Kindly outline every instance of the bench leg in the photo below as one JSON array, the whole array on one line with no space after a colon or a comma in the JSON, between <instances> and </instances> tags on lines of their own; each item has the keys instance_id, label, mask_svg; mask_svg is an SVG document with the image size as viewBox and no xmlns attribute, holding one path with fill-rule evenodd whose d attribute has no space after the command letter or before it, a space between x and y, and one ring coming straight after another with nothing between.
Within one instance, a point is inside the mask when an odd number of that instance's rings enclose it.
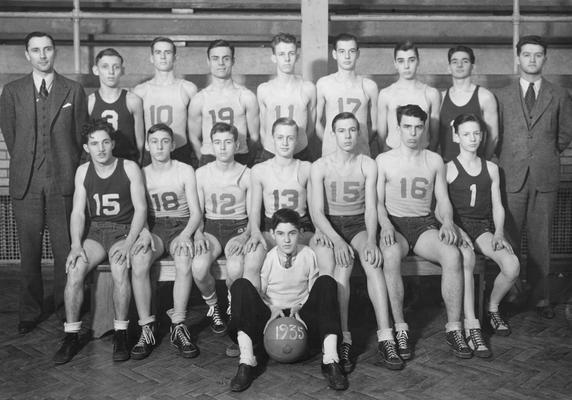
<instances>
[{"instance_id":1,"label":"bench leg","mask_svg":"<svg viewBox=\"0 0 572 400\"><path fill-rule=\"evenodd\" d=\"M96 269L94 270L93 285L91 291L91 311L93 336L97 338L101 337L107 332L113 329L114 308L113 303L113 280L110 272L106 271L101 272Z\"/></svg>"}]
</instances>

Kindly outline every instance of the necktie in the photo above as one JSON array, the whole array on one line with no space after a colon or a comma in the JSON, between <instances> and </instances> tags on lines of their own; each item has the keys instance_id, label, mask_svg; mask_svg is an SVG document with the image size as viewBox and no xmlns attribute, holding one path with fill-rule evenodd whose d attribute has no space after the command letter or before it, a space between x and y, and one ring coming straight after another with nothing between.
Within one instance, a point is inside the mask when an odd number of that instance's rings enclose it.
<instances>
[{"instance_id":1,"label":"necktie","mask_svg":"<svg viewBox=\"0 0 572 400\"><path fill-rule=\"evenodd\" d=\"M524 100L525 100L525 104L529 113L530 113L535 103L535 97L534 84L529 82L529 86L526 92Z\"/></svg>"},{"instance_id":2,"label":"necktie","mask_svg":"<svg viewBox=\"0 0 572 400\"><path fill-rule=\"evenodd\" d=\"M42 79L41 88L40 86L39 94L41 98L45 99L48 97L48 93L46 85L46 83L45 79Z\"/></svg>"},{"instance_id":3,"label":"necktie","mask_svg":"<svg viewBox=\"0 0 572 400\"><path fill-rule=\"evenodd\" d=\"M287 269L291 267L292 265L292 261L293 257L292 254L287 254L286 257L286 259L284 263L284 268Z\"/></svg>"}]
</instances>

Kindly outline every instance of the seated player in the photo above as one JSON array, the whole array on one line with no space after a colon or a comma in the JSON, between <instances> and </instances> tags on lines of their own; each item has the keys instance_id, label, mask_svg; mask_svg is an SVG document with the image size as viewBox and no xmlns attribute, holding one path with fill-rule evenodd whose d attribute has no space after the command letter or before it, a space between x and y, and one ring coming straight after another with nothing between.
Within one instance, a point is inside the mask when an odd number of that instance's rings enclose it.
<instances>
[{"instance_id":1,"label":"seated player","mask_svg":"<svg viewBox=\"0 0 572 400\"><path fill-rule=\"evenodd\" d=\"M352 342L348 324L348 313L350 290L350 278L354 264L354 256L356 252L367 278L368 293L373 305L377 323L378 351L383 365L390 369L402 369L404 365L403 360L398 356L392 328L390 327L386 283L381 269L382 257L376 244L377 222L376 197L375 185L377 176L377 171L374 160L365 155L357 153L358 136L362 134L359 123L352 113L344 112L333 117L331 134L336 142L336 151L317 160L311 167L311 180L312 200L310 204L312 219L317 229L330 239L332 246L321 244L315 248L320 274L333 276L338 283L338 293L343 337L340 349L340 364L346 373L353 371L354 363L350 355Z\"/></svg>"},{"instance_id":2,"label":"seated player","mask_svg":"<svg viewBox=\"0 0 572 400\"><path fill-rule=\"evenodd\" d=\"M257 264L249 259L252 257L259 258L264 256L262 246L258 246L256 250L245 255L245 245L249 237L250 228L248 221L248 198L250 187L250 169L234 160L234 155L238 148L238 130L233 126L223 122L215 123L210 132L210 137L215 155L215 160L199 168L196 173L199 202L204 215L204 222L195 232L195 241L203 240L207 241L206 252L197 250L192 265L192 272L194 280L209 308L208 315L211 319L211 329L215 334L222 335L226 333L227 328L225 320L221 314L215 289L215 281L210 270L212 264L222 253L226 257L227 287L230 287L235 280L244 276L255 282L259 281L258 271L250 277L244 265ZM227 313L230 313L230 299Z\"/></svg>"},{"instance_id":3,"label":"seated player","mask_svg":"<svg viewBox=\"0 0 572 400\"><path fill-rule=\"evenodd\" d=\"M192 237L202 218L197 195L195 174L193 168L187 164L170 158L170 154L175 149L174 133L168 125L160 123L149 128L145 149L150 153L151 163L143 169L150 209L150 230L144 227L134 246L132 254L132 281L133 293L139 317L138 323L141 327L141 334L139 340L131 350L131 359L143 359L150 354L154 346L155 316L151 314L151 284L149 272L154 261L165 254L172 256L175 266L175 279L173 289L173 308L166 312L171 320L170 341L183 357L193 358L199 354L199 350L191 340L189 332L185 323L187 306L192 284L191 263L194 253Z\"/></svg>"},{"instance_id":4,"label":"seated player","mask_svg":"<svg viewBox=\"0 0 572 400\"><path fill-rule=\"evenodd\" d=\"M64 323L65 339L53 359L56 364L68 363L80 349L79 333L81 329L80 310L83 302L85 278L89 272L108 258L114 283L113 296L115 315L114 324L113 361L123 361L129 358L127 329L129 321L127 319L131 295L131 288L129 278L130 252L145 222L147 211L144 186L141 171L135 162L114 157L112 153L116 133L112 126L104 120L94 120L87 124L82 133L84 142L83 147L92 160L81 165L76 170L72 212L70 220L71 249L66 262L67 279L65 293L66 322ZM84 230L87 225L89 229L84 237ZM88 211L88 221L86 221L86 207Z\"/></svg>"},{"instance_id":5,"label":"seated player","mask_svg":"<svg viewBox=\"0 0 572 400\"><path fill-rule=\"evenodd\" d=\"M240 347L240 359L237 373L231 381L231 391L242 391L248 388L254 379L258 361L254 353L254 347L262 345L265 328L271 320L288 314L300 320L306 325L310 347L321 348L323 352L321 369L331 388L337 390L345 390L348 386L347 378L339 364L337 349L337 341L341 331L337 298L336 281L330 276L325 275L319 277L315 254L310 248L299 243L301 221L297 212L291 209L280 209L273 215L269 229L277 245L266 255L261 273L262 286L260 292L246 279L237 279L231 287L233 301L232 316L229 328L230 334Z\"/></svg>"},{"instance_id":6,"label":"seated player","mask_svg":"<svg viewBox=\"0 0 572 400\"><path fill-rule=\"evenodd\" d=\"M447 313L446 336L447 343L453 348L453 353L459 358L470 358L472 353L466 342L462 332L461 316L463 276L461 269L461 254L456 246L457 235L453 220L453 212L447 193L444 163L439 155L423 148L423 134L428 114L417 105L408 104L397 108L397 118L399 130L400 144L397 148L381 154L376 159L378 170L378 214L381 227L380 246L384 261L384 271L395 324L396 336L401 357L407 360L412 358L412 351L409 341L409 328L404 319L403 304L404 291L401 273L401 260L412 250L417 255L441 265L442 271L441 290ZM436 207L442 223L440 227L431 209L433 194L436 200Z\"/></svg>"},{"instance_id":7,"label":"seated player","mask_svg":"<svg viewBox=\"0 0 572 400\"><path fill-rule=\"evenodd\" d=\"M510 328L499 312L499 304L518 278L520 267L519 262L511 246L504 236L504 223L505 215L499 187L499 170L497 165L478 156L477 152L484 136L483 122L475 114L461 114L453 120L453 141L459 144L460 154L447 164L447 181L449 185L449 194L455 213L455 222L468 237L467 242L474 243L477 250L497 263L501 270L494 283L489 304L488 314L492 328L498 334L504 336L511 334ZM474 284L473 271L475 263L475 254L472 245L461 246L464 266L464 312L465 316L464 327L468 343L476 356L488 358L491 354L482 337L480 324L475 315L474 304ZM494 223L494 232L490 227L491 216Z\"/></svg>"}]
</instances>

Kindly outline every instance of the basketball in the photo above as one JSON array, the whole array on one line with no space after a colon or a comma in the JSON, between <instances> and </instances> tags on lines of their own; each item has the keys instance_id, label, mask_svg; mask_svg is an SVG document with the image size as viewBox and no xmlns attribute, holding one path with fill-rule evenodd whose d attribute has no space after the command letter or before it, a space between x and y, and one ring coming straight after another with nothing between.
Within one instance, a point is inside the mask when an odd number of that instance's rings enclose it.
<instances>
[{"instance_id":1,"label":"basketball","mask_svg":"<svg viewBox=\"0 0 572 400\"><path fill-rule=\"evenodd\" d=\"M269 324L264 335L264 346L269 356L276 361L283 363L292 363L298 361L306 353L308 340L305 326L294 317L282 317L273 320Z\"/></svg>"}]
</instances>

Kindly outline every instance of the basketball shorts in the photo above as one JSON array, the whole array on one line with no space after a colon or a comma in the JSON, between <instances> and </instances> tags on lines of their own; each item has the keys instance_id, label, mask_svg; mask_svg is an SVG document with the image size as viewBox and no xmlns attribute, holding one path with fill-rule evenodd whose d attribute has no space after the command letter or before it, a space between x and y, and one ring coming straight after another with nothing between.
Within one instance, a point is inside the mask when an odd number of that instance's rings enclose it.
<instances>
[{"instance_id":1,"label":"basketball shorts","mask_svg":"<svg viewBox=\"0 0 572 400\"><path fill-rule=\"evenodd\" d=\"M151 229L152 233L156 235L160 238L164 245L165 253L170 253L170 246L172 242L184 229L187 225L188 221L188 218L180 217L178 218L163 217L154 219L151 223Z\"/></svg>"},{"instance_id":2,"label":"basketball shorts","mask_svg":"<svg viewBox=\"0 0 572 400\"><path fill-rule=\"evenodd\" d=\"M130 229L130 224L122 224L105 221L91 221L85 240L89 239L99 243L108 254L111 247L116 243L126 238Z\"/></svg>"},{"instance_id":3,"label":"basketball shorts","mask_svg":"<svg viewBox=\"0 0 572 400\"><path fill-rule=\"evenodd\" d=\"M356 235L362 231L366 231L366 227L365 223L364 214L359 215L343 216L338 216L328 215L326 216L335 231L349 244Z\"/></svg>"},{"instance_id":4,"label":"basketball shorts","mask_svg":"<svg viewBox=\"0 0 572 400\"><path fill-rule=\"evenodd\" d=\"M300 230L302 233L307 232L315 232L315 228L308 214L306 214L300 218ZM265 216L264 219L263 223L262 230L267 232L270 231L271 227L271 218L269 218Z\"/></svg>"},{"instance_id":5,"label":"basketball shorts","mask_svg":"<svg viewBox=\"0 0 572 400\"><path fill-rule=\"evenodd\" d=\"M430 214L430 215L418 217L404 217L388 216L397 231L402 234L409 244L410 249L414 248L420 236L426 231L434 229L439 230L439 224L434 215Z\"/></svg>"},{"instance_id":6,"label":"basketball shorts","mask_svg":"<svg viewBox=\"0 0 572 400\"><path fill-rule=\"evenodd\" d=\"M480 236L484 233L489 232L493 232L490 220L486 219L479 219L459 217L455 222L459 227L465 231L473 242Z\"/></svg>"},{"instance_id":7,"label":"basketball shorts","mask_svg":"<svg viewBox=\"0 0 572 400\"><path fill-rule=\"evenodd\" d=\"M204 232L208 233L214 236L219 242L223 251L230 240L236 236L245 232L248 223L248 219L236 220L225 219L217 220L206 218L204 226Z\"/></svg>"}]
</instances>

